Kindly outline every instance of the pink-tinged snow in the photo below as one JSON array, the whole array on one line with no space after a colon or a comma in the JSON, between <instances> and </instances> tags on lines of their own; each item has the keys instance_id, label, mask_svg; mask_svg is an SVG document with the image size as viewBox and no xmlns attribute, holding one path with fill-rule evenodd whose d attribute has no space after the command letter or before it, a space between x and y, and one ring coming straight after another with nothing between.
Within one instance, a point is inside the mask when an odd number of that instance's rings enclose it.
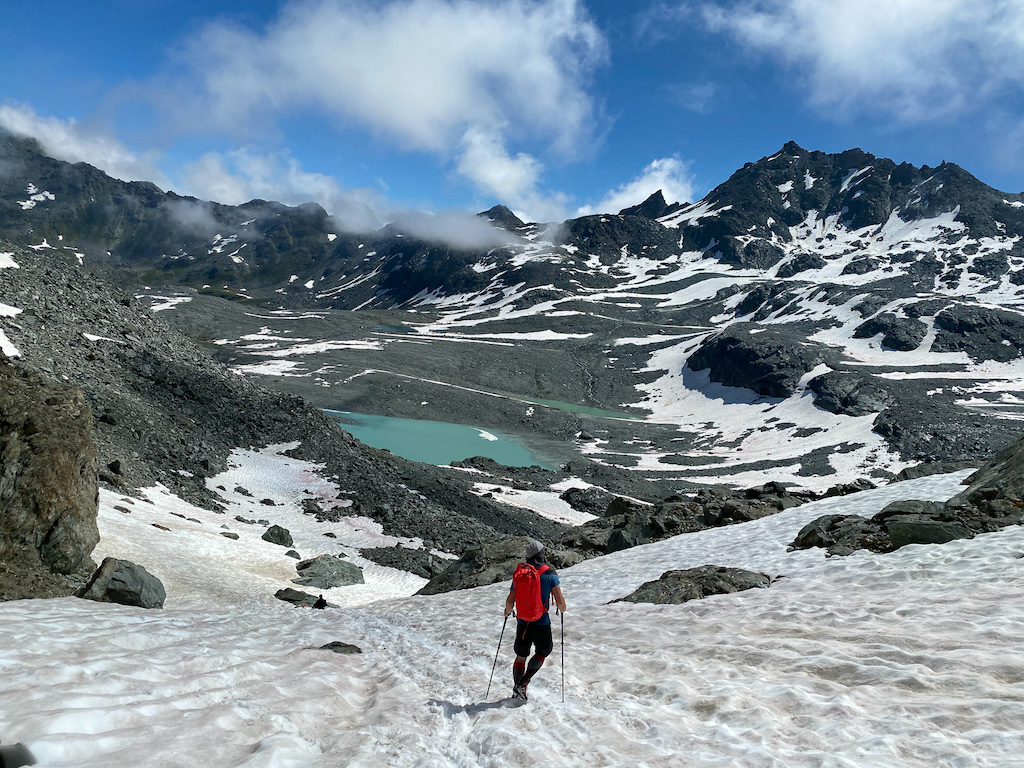
<instances>
[{"instance_id":1,"label":"pink-tinged snow","mask_svg":"<svg viewBox=\"0 0 1024 768\"><path fill-rule=\"evenodd\" d=\"M393 599L341 610L309 611L266 600L272 579L249 571L257 541L227 541L218 555L240 566L203 579L204 549L194 552L196 537L153 530L151 541L135 550L134 535L117 541L122 555L140 561L171 586L167 609L152 611L71 599L0 603L0 699L5 741L24 741L36 755L40 768L191 765L257 768L416 766L420 768L533 766L581 766L1010 766L1024 754L1024 647L1024 574L1019 567L1024 531L1018 527L944 545L910 546L892 554L826 559L820 550L787 553L786 546L803 524L827 512L872 514L894 499L945 499L959 490L960 472L805 505L758 521L683 536L599 558L560 572L568 607L564 622L564 669L559 645L530 687L531 703L517 709L494 706L508 691L512 650L506 631L489 700L483 699L499 633L507 583L437 596ZM672 606L608 603L667 570L710 564L745 567L780 577L771 587ZM362 655L338 656L317 647L335 639L361 646ZM167 568L195 572L176 581Z\"/></svg>"}]
</instances>

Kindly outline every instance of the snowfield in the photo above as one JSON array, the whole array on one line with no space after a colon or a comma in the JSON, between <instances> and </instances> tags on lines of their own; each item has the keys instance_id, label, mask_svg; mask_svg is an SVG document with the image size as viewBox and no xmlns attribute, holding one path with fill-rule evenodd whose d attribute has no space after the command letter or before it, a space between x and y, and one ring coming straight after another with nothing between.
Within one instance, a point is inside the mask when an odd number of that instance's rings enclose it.
<instances>
[{"instance_id":1,"label":"snowfield","mask_svg":"<svg viewBox=\"0 0 1024 768\"><path fill-rule=\"evenodd\" d=\"M292 608L270 596L292 575L282 551L250 534L234 542L216 534L214 523L244 528L228 516L197 510L157 490L122 513L105 496L100 518L101 552L139 561L168 585L167 608L151 611L68 598L0 603L0 715L4 742L25 741L44 767L201 766L264 768L319 766L672 766L1019 766L1024 750L1024 582L1020 566L1024 532L1019 527L941 546L911 546L891 555L825 559L820 551L785 552L799 527L823 513L873 513L895 498L945 499L958 491L964 471L809 504L760 521L687 535L585 562L561 573L569 610L565 617L565 702L561 704L559 648L531 686L531 703L515 709L497 703L507 694L512 653L507 631L489 701L483 698L500 630L505 584L429 597L395 597L396 580L367 576L368 586L333 589L328 599L359 589L361 605L322 612ZM668 570L709 563L761 570L779 579L770 588L672 606L607 604ZM282 497L307 466L275 467L265 452L236 458L235 476L275 483L281 506L261 507L266 517L296 524L298 550L310 555L312 529L299 529L295 502ZM363 654L342 656L317 648L334 639L359 645ZM366 602L374 582L387 600ZM170 532L151 525L159 516Z\"/></svg>"}]
</instances>

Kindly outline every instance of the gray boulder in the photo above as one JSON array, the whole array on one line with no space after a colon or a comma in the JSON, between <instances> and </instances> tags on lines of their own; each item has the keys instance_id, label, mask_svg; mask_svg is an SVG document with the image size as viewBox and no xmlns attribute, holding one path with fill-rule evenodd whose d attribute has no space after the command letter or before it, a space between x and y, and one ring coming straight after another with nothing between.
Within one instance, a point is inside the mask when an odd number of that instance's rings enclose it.
<instances>
[{"instance_id":1,"label":"gray boulder","mask_svg":"<svg viewBox=\"0 0 1024 768\"><path fill-rule=\"evenodd\" d=\"M801 377L823 362L827 362L835 354L821 346L807 343L796 329L758 326L747 323L737 323L704 341L688 359L687 366L694 371L710 369L710 380L731 386L748 388L763 396L784 398L794 393Z\"/></svg>"},{"instance_id":2,"label":"gray boulder","mask_svg":"<svg viewBox=\"0 0 1024 768\"><path fill-rule=\"evenodd\" d=\"M426 549L412 549L398 545L393 547L365 548L360 550L360 555L380 565L410 572L423 578L430 579L442 573L450 563L448 560L436 557Z\"/></svg>"},{"instance_id":3,"label":"gray boulder","mask_svg":"<svg viewBox=\"0 0 1024 768\"><path fill-rule=\"evenodd\" d=\"M297 563L296 567L300 578L292 579L293 583L318 589L327 589L364 583L363 571L354 564L332 555L326 554Z\"/></svg>"},{"instance_id":4,"label":"gray boulder","mask_svg":"<svg viewBox=\"0 0 1024 768\"><path fill-rule=\"evenodd\" d=\"M286 547L293 547L293 541L289 530L277 525L273 525L263 534L262 539L271 543Z\"/></svg>"},{"instance_id":5,"label":"gray boulder","mask_svg":"<svg viewBox=\"0 0 1024 768\"><path fill-rule=\"evenodd\" d=\"M80 598L146 608L162 608L166 597L162 582L143 567L129 561L107 557L103 562L83 589L76 594Z\"/></svg>"},{"instance_id":6,"label":"gray boulder","mask_svg":"<svg viewBox=\"0 0 1024 768\"><path fill-rule=\"evenodd\" d=\"M303 606L311 608L318 598L315 596L301 591L290 588L282 588L275 593L275 597L280 600L290 603L296 606Z\"/></svg>"},{"instance_id":7,"label":"gray boulder","mask_svg":"<svg viewBox=\"0 0 1024 768\"><path fill-rule=\"evenodd\" d=\"M890 518L886 521L885 528L896 549L909 544L942 544L954 540L973 537L973 533L964 525L958 522L927 519L905 515L898 515Z\"/></svg>"},{"instance_id":8,"label":"gray boulder","mask_svg":"<svg viewBox=\"0 0 1024 768\"><path fill-rule=\"evenodd\" d=\"M511 579L516 564L523 561L524 549L529 540L526 536L495 540L467 550L442 573L429 581L417 594L428 595L486 585ZM548 547L546 551L547 561L554 568L568 567L582 561L581 557L574 552Z\"/></svg>"},{"instance_id":9,"label":"gray boulder","mask_svg":"<svg viewBox=\"0 0 1024 768\"><path fill-rule=\"evenodd\" d=\"M611 602L624 602L662 604L679 604L717 594L730 594L754 588L767 588L771 583L771 579L768 575L743 569L709 565L704 565L699 567L683 570L666 571L659 579L645 583L631 594Z\"/></svg>"},{"instance_id":10,"label":"gray boulder","mask_svg":"<svg viewBox=\"0 0 1024 768\"><path fill-rule=\"evenodd\" d=\"M362 650L358 646L338 641L332 641L320 647L320 649L329 650L338 654L361 654Z\"/></svg>"},{"instance_id":11,"label":"gray boulder","mask_svg":"<svg viewBox=\"0 0 1024 768\"><path fill-rule=\"evenodd\" d=\"M28 549L36 553L39 565L59 574L90 573L94 566L90 554L100 539L97 525L98 497L97 450L92 437L93 420L91 410L81 390L47 381L20 366L10 365L0 353L0 517L0 558Z\"/></svg>"}]
</instances>

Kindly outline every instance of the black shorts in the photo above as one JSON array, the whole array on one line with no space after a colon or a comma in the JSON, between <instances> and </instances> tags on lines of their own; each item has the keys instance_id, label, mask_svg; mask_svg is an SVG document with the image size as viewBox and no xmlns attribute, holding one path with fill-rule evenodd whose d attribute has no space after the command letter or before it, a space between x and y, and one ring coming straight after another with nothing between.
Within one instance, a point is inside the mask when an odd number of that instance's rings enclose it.
<instances>
[{"instance_id":1,"label":"black shorts","mask_svg":"<svg viewBox=\"0 0 1024 768\"><path fill-rule=\"evenodd\" d=\"M531 646L535 646L536 654L543 657L549 656L553 649L553 643L551 627L551 623L545 624L529 623L517 620L517 631L514 646L514 650L517 656L525 657L530 654Z\"/></svg>"}]
</instances>

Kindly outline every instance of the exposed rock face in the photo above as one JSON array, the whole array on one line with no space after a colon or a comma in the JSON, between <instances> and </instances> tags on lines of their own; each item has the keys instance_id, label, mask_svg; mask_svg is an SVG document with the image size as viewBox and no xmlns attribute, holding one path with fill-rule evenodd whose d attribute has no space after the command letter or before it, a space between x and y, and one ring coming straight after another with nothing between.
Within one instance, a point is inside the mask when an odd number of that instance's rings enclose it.
<instances>
[{"instance_id":1,"label":"exposed rock face","mask_svg":"<svg viewBox=\"0 0 1024 768\"><path fill-rule=\"evenodd\" d=\"M293 540L289 530L277 525L273 525L260 537L264 540L277 545L287 547L293 546Z\"/></svg>"},{"instance_id":2,"label":"exposed rock face","mask_svg":"<svg viewBox=\"0 0 1024 768\"><path fill-rule=\"evenodd\" d=\"M276 598L285 602L288 602L296 606L303 606L312 608L313 604L317 601L317 597L313 595L297 590L290 588L282 588L275 593Z\"/></svg>"},{"instance_id":3,"label":"exposed rock face","mask_svg":"<svg viewBox=\"0 0 1024 768\"><path fill-rule=\"evenodd\" d=\"M78 593L77 597L104 602L109 602L145 608L162 608L166 597L165 590L160 580L151 574L143 567L129 561L107 557L102 563L86 586Z\"/></svg>"},{"instance_id":4,"label":"exposed rock face","mask_svg":"<svg viewBox=\"0 0 1024 768\"><path fill-rule=\"evenodd\" d=\"M815 404L833 413L854 416L862 416L871 413L879 413L896 402L896 397L877 378L853 373L842 373L833 371L814 378L808 383L808 388L816 394Z\"/></svg>"},{"instance_id":5,"label":"exposed rock face","mask_svg":"<svg viewBox=\"0 0 1024 768\"><path fill-rule=\"evenodd\" d=\"M428 595L486 585L511 579L516 564L523 561L523 553L529 538L517 537L496 540L468 550L442 573L428 582L417 594ZM583 559L574 553L563 550L546 548L547 562L554 568L570 567Z\"/></svg>"},{"instance_id":6,"label":"exposed rock face","mask_svg":"<svg viewBox=\"0 0 1024 768\"><path fill-rule=\"evenodd\" d=\"M854 338L870 338L882 333L882 344L891 349L906 351L917 349L927 333L927 327L920 320L913 318L901 318L892 313L880 313L857 328L853 334Z\"/></svg>"},{"instance_id":7,"label":"exposed rock face","mask_svg":"<svg viewBox=\"0 0 1024 768\"><path fill-rule=\"evenodd\" d=\"M909 544L940 544L998 530L1024 522L1024 438L998 455L969 478L971 486L945 503L913 500L892 502L870 519L855 515L826 515L811 522L799 532L791 546L796 550L822 546L831 555L846 555L861 549L878 552L888 552Z\"/></svg>"},{"instance_id":8,"label":"exposed rock face","mask_svg":"<svg viewBox=\"0 0 1024 768\"><path fill-rule=\"evenodd\" d=\"M362 571L359 567L338 557L326 554L297 563L296 567L300 578L292 579L293 583L319 589L326 589L364 583L364 579Z\"/></svg>"},{"instance_id":9,"label":"exposed rock face","mask_svg":"<svg viewBox=\"0 0 1024 768\"><path fill-rule=\"evenodd\" d=\"M935 323L939 329L932 347L935 352L957 351L966 352L974 361L991 360L1004 362L1015 359L1021 355L1022 339L1024 335L1024 317L1007 311L988 307L972 307L960 305L943 311L936 316Z\"/></svg>"},{"instance_id":10,"label":"exposed rock face","mask_svg":"<svg viewBox=\"0 0 1024 768\"><path fill-rule=\"evenodd\" d=\"M619 215L625 216L629 215L642 217L650 219L657 219L670 214L682 208L683 204L676 202L668 205L662 191L658 190L641 203L637 205L625 208L619 211Z\"/></svg>"},{"instance_id":11,"label":"exposed rock face","mask_svg":"<svg viewBox=\"0 0 1024 768\"><path fill-rule=\"evenodd\" d=\"M430 579L443 573L451 561L433 556L427 549L412 549L401 546L394 547L364 548L359 551L362 556L380 565L407 571L423 578Z\"/></svg>"},{"instance_id":12,"label":"exposed rock face","mask_svg":"<svg viewBox=\"0 0 1024 768\"><path fill-rule=\"evenodd\" d=\"M705 565L696 568L668 571L655 581L646 582L631 594L611 602L624 602L663 604L678 604L718 594L730 594L754 588L767 588L771 583L771 579L768 575L743 569L709 565Z\"/></svg>"},{"instance_id":13,"label":"exposed rock face","mask_svg":"<svg viewBox=\"0 0 1024 768\"><path fill-rule=\"evenodd\" d=\"M924 462L915 466L906 468L898 473L894 481L901 481L919 478L936 474L946 474L964 469L978 467L980 462Z\"/></svg>"},{"instance_id":14,"label":"exposed rock face","mask_svg":"<svg viewBox=\"0 0 1024 768\"><path fill-rule=\"evenodd\" d=\"M332 641L320 647L320 649L329 650L338 654L361 654L362 650L358 646L338 641Z\"/></svg>"},{"instance_id":15,"label":"exposed rock face","mask_svg":"<svg viewBox=\"0 0 1024 768\"><path fill-rule=\"evenodd\" d=\"M826 350L822 347L805 345L793 330L770 327L760 331L749 324L741 323L730 326L721 333L709 338L690 357L687 364L692 371L710 368L710 380L730 386L750 388L762 396L786 397L794 393L801 377L826 360Z\"/></svg>"},{"instance_id":16,"label":"exposed rock face","mask_svg":"<svg viewBox=\"0 0 1024 768\"><path fill-rule=\"evenodd\" d=\"M600 518L570 529L559 539L562 546L575 550L588 557L612 552L664 539L672 536L761 518L816 498L814 494L790 492L779 483L770 483L737 493L724 490L702 489L692 498L671 497L655 505L638 504L619 497L612 500Z\"/></svg>"},{"instance_id":17,"label":"exposed rock face","mask_svg":"<svg viewBox=\"0 0 1024 768\"><path fill-rule=\"evenodd\" d=\"M89 556L99 540L96 518L98 506L97 452L91 436L92 413L80 390L46 381L34 374L0 360L0 558L6 557L9 548L27 545L36 552L41 564L58 573L70 574L94 567Z\"/></svg>"}]
</instances>

